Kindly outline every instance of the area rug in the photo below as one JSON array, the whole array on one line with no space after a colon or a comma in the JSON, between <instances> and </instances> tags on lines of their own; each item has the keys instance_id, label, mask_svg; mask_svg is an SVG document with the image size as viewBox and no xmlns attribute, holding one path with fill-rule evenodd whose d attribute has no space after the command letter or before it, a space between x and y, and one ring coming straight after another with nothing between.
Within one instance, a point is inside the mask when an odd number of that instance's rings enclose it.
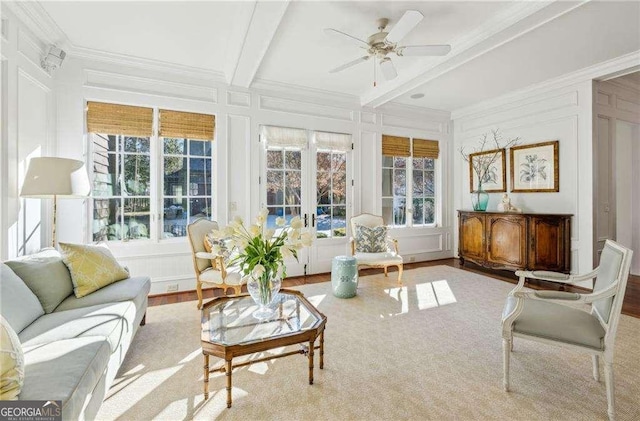
<instances>
[{"instance_id":1,"label":"area rug","mask_svg":"<svg viewBox=\"0 0 640 421\"><path fill-rule=\"evenodd\" d=\"M211 374L209 400L203 401L203 359L200 346L200 315L195 302L149 307L146 326L140 328L113 386L98 415L99 420L161 420L428 420L607 420L605 382L592 380L590 356L559 348L516 339L511 365L512 392L506 394L502 388L502 365L500 321L504 300L513 285L477 274L445 266L405 270L403 288L397 288L394 273L361 277L356 298L340 299L333 296L329 282L298 287L328 318L325 336L325 369L320 371L316 361L315 384L308 385L306 357L296 355L235 369L233 375L233 407L227 410L224 374ZM615 359L617 420L640 420L640 320L622 315L617 338ZM221 361L212 357L212 366Z\"/></svg>"}]
</instances>

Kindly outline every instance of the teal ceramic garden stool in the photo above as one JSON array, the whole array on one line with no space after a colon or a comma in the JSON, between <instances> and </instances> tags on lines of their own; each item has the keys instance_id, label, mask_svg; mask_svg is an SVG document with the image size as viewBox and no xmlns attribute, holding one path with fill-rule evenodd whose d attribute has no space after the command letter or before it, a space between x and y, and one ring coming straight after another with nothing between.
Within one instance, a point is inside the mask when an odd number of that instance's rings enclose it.
<instances>
[{"instance_id":1,"label":"teal ceramic garden stool","mask_svg":"<svg viewBox=\"0 0 640 421\"><path fill-rule=\"evenodd\" d=\"M351 256L337 256L333 258L332 265L332 272L331 279L333 294L339 298L350 298L355 297L358 283L358 271L356 258Z\"/></svg>"}]
</instances>

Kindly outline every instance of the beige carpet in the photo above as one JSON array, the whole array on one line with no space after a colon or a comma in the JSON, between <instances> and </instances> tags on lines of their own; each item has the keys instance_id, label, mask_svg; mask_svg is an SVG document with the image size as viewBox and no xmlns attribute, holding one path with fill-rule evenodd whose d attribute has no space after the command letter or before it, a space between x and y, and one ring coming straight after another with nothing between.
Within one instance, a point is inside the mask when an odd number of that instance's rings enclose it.
<instances>
[{"instance_id":1,"label":"beige carpet","mask_svg":"<svg viewBox=\"0 0 640 421\"><path fill-rule=\"evenodd\" d=\"M98 419L145 420L153 419L174 420L198 419L251 420L606 420L605 383L594 381L591 375L591 358L587 355L516 339L512 363L512 393L503 393L500 318L504 300L513 285L476 274L444 266L405 270L404 290L396 289L394 271L386 279L381 275L361 277L357 298L339 299L332 295L330 282L299 287L327 316L325 370L319 370L316 361L315 384L308 386L306 357L296 355L234 370L233 407L226 410L225 378L221 373L212 374L210 383L211 397L203 403L202 384L202 358L199 339L199 314L193 302L153 307L148 310L147 325L139 330L123 366L99 414ZM640 320L623 315L618 333L615 361L617 420L640 420Z\"/></svg>"}]
</instances>

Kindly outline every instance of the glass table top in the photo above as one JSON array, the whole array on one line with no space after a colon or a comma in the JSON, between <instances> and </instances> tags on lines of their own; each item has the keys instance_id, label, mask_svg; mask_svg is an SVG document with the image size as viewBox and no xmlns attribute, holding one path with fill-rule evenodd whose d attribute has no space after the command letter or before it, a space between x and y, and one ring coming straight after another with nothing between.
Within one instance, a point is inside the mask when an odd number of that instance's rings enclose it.
<instances>
[{"instance_id":1,"label":"glass table top","mask_svg":"<svg viewBox=\"0 0 640 421\"><path fill-rule=\"evenodd\" d=\"M292 291L282 290L271 305L275 310L274 315L267 319L259 320L253 317L253 312L259 308L250 296L246 295L235 297L223 297L215 299L205 305L202 310L202 332L201 337L202 341L228 346L239 345L296 334L307 330L316 328L325 318L319 311L300 294Z\"/></svg>"}]
</instances>

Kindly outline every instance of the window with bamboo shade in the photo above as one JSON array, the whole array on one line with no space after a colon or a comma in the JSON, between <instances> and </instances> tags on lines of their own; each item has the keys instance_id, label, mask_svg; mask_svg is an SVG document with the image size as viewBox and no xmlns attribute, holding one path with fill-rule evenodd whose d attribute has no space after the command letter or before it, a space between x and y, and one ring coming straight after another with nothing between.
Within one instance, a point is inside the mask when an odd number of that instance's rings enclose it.
<instances>
[{"instance_id":1,"label":"window with bamboo shade","mask_svg":"<svg viewBox=\"0 0 640 421\"><path fill-rule=\"evenodd\" d=\"M123 135L144 137L148 137L152 135L153 127L153 108L96 102L91 101L87 103L87 131L90 133L101 133L115 135Z\"/></svg>"},{"instance_id":2,"label":"window with bamboo shade","mask_svg":"<svg viewBox=\"0 0 640 421\"><path fill-rule=\"evenodd\" d=\"M430 225L435 223L436 199L435 161L439 156L439 141L396 136L382 135L382 215L386 224L397 227L405 227Z\"/></svg>"}]
</instances>

